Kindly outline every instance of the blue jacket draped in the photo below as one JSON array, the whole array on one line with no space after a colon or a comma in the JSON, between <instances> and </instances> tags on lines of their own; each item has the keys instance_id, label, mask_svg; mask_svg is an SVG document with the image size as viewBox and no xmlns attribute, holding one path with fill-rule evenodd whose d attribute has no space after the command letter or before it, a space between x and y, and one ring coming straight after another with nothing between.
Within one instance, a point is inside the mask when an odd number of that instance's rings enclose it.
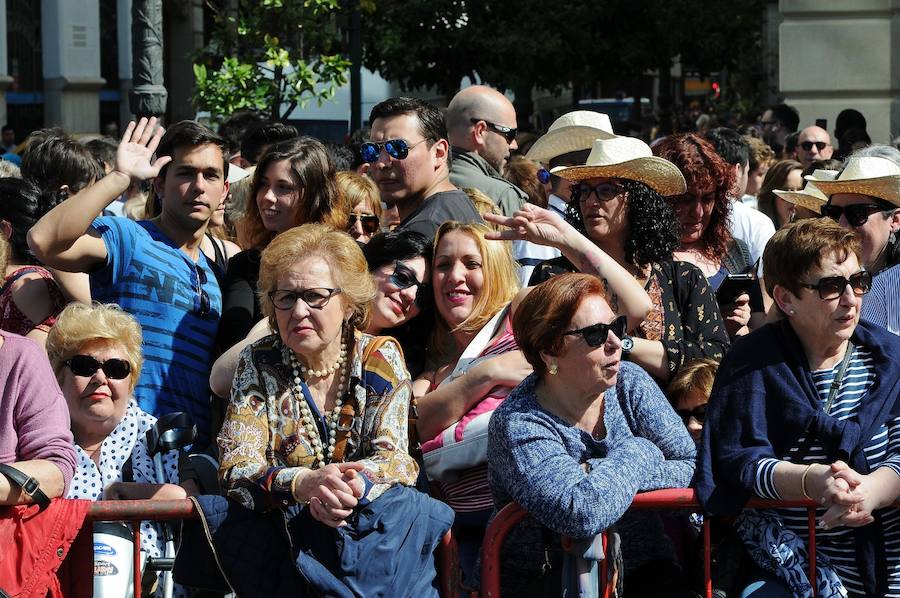
<instances>
[{"instance_id":1,"label":"blue jacket draped","mask_svg":"<svg viewBox=\"0 0 900 598\"><path fill-rule=\"evenodd\" d=\"M900 415L900 338L875 325L860 321L850 341L870 351L873 357L875 380L855 417L841 421L826 414L821 406L802 344L787 319L766 326L736 341L720 365L709 403L695 480L698 497L706 512L713 515L736 514L752 495L757 463L763 457L783 458L805 433L813 434L823 446L829 461L843 460L862 475L870 472L863 449L867 443L887 421ZM855 530L857 555L868 595L882 595L886 587L886 575L880 519L876 512L876 523Z\"/></svg>"}]
</instances>

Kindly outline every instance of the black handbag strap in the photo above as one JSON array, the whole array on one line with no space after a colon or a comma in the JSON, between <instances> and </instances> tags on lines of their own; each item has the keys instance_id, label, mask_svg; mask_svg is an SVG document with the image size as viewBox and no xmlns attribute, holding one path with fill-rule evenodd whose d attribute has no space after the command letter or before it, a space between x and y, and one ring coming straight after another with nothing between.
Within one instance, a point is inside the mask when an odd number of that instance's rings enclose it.
<instances>
[{"instance_id":1,"label":"black handbag strap","mask_svg":"<svg viewBox=\"0 0 900 598\"><path fill-rule=\"evenodd\" d=\"M831 408L843 381L845 373L854 350L853 342L849 342L840 366L831 384L824 408L825 413L830 415ZM806 436L803 444L799 447L795 454L795 458L805 458L816 439L816 435L814 431L810 431Z\"/></svg>"},{"instance_id":2,"label":"black handbag strap","mask_svg":"<svg viewBox=\"0 0 900 598\"><path fill-rule=\"evenodd\" d=\"M4 475L14 484L18 486L38 504L41 512L49 506L51 501L41 489L38 482L32 477L18 469L6 464L0 464L0 472Z\"/></svg>"}]
</instances>

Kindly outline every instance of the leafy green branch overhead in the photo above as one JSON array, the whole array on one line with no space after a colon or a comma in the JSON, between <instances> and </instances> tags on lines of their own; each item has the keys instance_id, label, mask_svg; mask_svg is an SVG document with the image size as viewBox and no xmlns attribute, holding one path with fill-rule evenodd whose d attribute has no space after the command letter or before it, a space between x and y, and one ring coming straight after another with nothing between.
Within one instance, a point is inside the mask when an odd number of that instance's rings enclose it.
<instances>
[{"instance_id":1,"label":"leafy green branch overhead","mask_svg":"<svg viewBox=\"0 0 900 598\"><path fill-rule=\"evenodd\" d=\"M332 98L338 88L347 83L347 72L350 65L343 51L339 0L239 0L235 2L206 0L214 18L214 23L209 44L194 56L194 72L196 85L194 100L197 109L209 111L213 120L220 121L239 110L251 110L261 113L274 120L283 120L295 109L313 101L321 103ZM226 10L228 4L236 5L236 9Z\"/></svg>"}]
</instances>

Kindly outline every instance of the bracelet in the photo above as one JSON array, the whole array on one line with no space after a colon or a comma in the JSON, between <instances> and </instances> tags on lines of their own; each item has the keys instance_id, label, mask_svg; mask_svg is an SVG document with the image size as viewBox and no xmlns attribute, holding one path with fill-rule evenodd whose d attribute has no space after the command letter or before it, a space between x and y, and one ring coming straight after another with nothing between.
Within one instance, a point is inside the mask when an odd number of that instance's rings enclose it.
<instances>
[{"instance_id":1,"label":"bracelet","mask_svg":"<svg viewBox=\"0 0 900 598\"><path fill-rule=\"evenodd\" d=\"M801 490L804 497L809 500L815 500L808 493L806 487L806 483L807 477L809 473L815 464L810 464L804 471L801 477Z\"/></svg>"}]
</instances>

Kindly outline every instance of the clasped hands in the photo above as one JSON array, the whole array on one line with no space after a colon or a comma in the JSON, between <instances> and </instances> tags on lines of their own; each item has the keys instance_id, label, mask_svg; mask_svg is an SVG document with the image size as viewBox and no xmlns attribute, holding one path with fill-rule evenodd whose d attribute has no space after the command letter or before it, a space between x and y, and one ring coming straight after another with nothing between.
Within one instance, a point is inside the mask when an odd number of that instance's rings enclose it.
<instances>
[{"instance_id":1,"label":"clasped hands","mask_svg":"<svg viewBox=\"0 0 900 598\"><path fill-rule=\"evenodd\" d=\"M347 525L346 519L351 515L365 491L365 483L360 473L364 468L362 464L354 462L332 463L316 470L301 470L292 484L292 492L297 501L309 504L310 513L315 519L328 526L335 528Z\"/></svg>"},{"instance_id":2,"label":"clasped hands","mask_svg":"<svg viewBox=\"0 0 900 598\"><path fill-rule=\"evenodd\" d=\"M874 522L872 511L880 507L875 486L871 476L858 473L842 461L837 461L830 465L818 464L813 466L807 477L806 488L808 496L828 509L819 520L819 526L826 530L841 526L860 527Z\"/></svg>"}]
</instances>

